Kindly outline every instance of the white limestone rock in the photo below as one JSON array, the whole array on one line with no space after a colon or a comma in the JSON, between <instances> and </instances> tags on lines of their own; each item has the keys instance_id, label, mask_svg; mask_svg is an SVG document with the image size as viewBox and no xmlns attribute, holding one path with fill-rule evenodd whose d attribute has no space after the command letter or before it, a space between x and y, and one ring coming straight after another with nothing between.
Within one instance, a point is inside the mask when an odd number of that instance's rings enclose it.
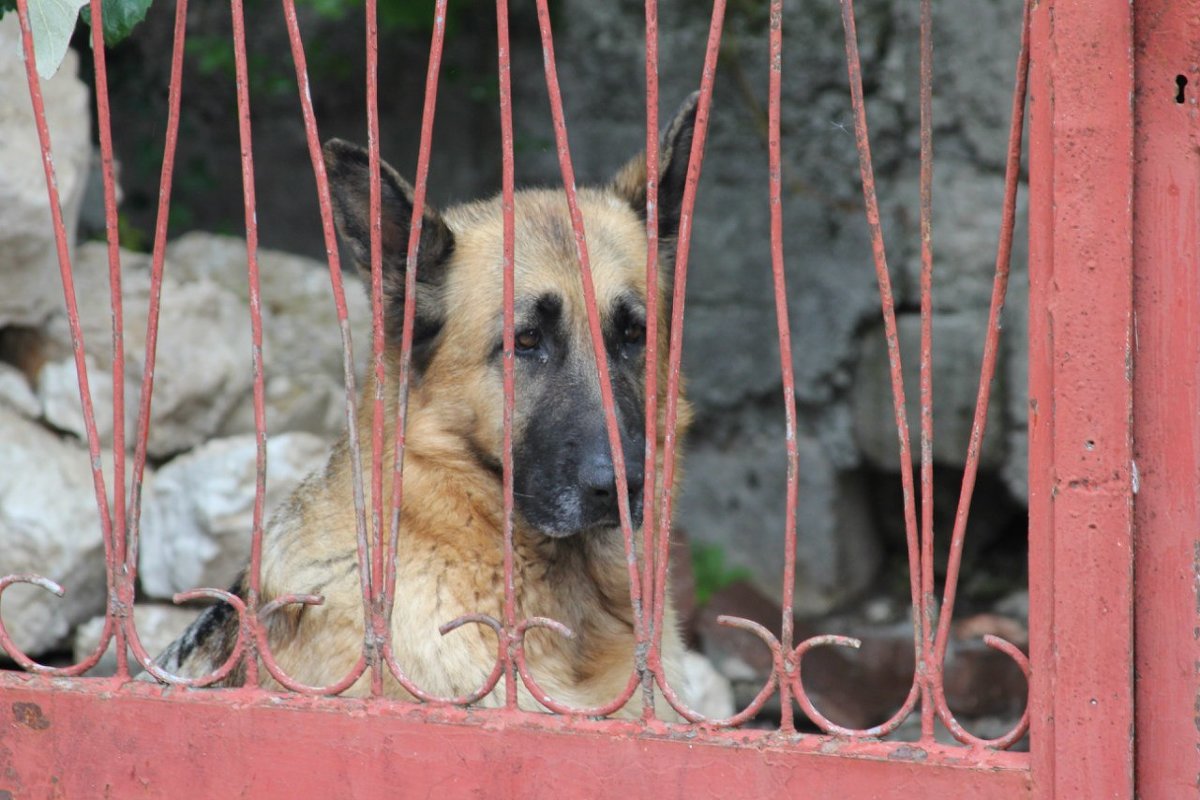
<instances>
[{"instance_id":1,"label":"white limestone rock","mask_svg":"<svg viewBox=\"0 0 1200 800\"><path fill-rule=\"evenodd\" d=\"M208 280L182 282L173 276L172 265L167 264L163 281L148 451L152 458L163 459L193 447L212 437L231 410L249 396L252 379L248 310L235 294ZM85 346L102 373L112 369L107 250L101 242L80 245L75 262L75 277ZM150 296L150 257L122 250L126 399L131 439L144 366L146 334ZM69 331L64 316L57 315L50 326L54 338L69 342ZM93 392L104 392L105 380L92 381Z\"/></svg>"},{"instance_id":2,"label":"white limestone rock","mask_svg":"<svg viewBox=\"0 0 1200 800\"><path fill-rule=\"evenodd\" d=\"M73 356L48 362L38 372L37 399L45 421L56 429L72 434L80 440L86 442L86 429L79 391L78 374ZM85 360L89 388L98 435L102 445L111 447L114 431L113 405L114 401L112 372L101 367L93 356L87 355ZM136 384L127 381L125 399L125 439L127 448L132 448L135 441L138 397Z\"/></svg>"},{"instance_id":3,"label":"white limestone rock","mask_svg":"<svg viewBox=\"0 0 1200 800\"><path fill-rule=\"evenodd\" d=\"M33 656L48 651L64 640L73 626L102 612L105 604L105 563L101 528L88 452L73 440L62 438L0 404L0 524L0 575L36 573L59 583L67 592L61 599L34 585L13 585L3 594L2 617L17 646ZM105 459L106 482L111 496L111 470Z\"/></svg>"},{"instance_id":4,"label":"white limestone rock","mask_svg":"<svg viewBox=\"0 0 1200 800\"><path fill-rule=\"evenodd\" d=\"M326 264L302 256L262 249L258 255L263 313L266 404L268 432L275 433L300 430L333 437L345 429L345 399L342 343ZM180 280L213 282L237 296L248 307L247 257L244 239L193 231L172 243L167 250L174 275ZM346 271L344 287L357 363L364 364L370 348L370 304L361 284L352 271ZM254 432L252 407L248 400L239 404L221 425L220 436Z\"/></svg>"},{"instance_id":5,"label":"white limestone rock","mask_svg":"<svg viewBox=\"0 0 1200 800\"><path fill-rule=\"evenodd\" d=\"M142 519L139 570L142 587L150 597L169 599L176 593L200 587L227 588L249 560L255 487L256 438L249 435L213 440L162 466L146 494ZM303 478L326 463L328 442L308 433L290 433L271 438L268 443L268 477L266 517L280 504Z\"/></svg>"},{"instance_id":6,"label":"white limestone rock","mask_svg":"<svg viewBox=\"0 0 1200 800\"><path fill-rule=\"evenodd\" d=\"M41 404L29 384L24 374L17 368L5 363L0 362L0 404L30 419L37 418L41 413Z\"/></svg>"},{"instance_id":7,"label":"white limestone rock","mask_svg":"<svg viewBox=\"0 0 1200 800\"><path fill-rule=\"evenodd\" d=\"M0 211L0 314L0 325L37 325L62 304L57 252L39 141L26 78L17 14L9 13L0 22ZM55 77L41 82L53 159L68 244L74 243L80 206L91 156L88 89L78 77L78 57L70 50Z\"/></svg>"}]
</instances>

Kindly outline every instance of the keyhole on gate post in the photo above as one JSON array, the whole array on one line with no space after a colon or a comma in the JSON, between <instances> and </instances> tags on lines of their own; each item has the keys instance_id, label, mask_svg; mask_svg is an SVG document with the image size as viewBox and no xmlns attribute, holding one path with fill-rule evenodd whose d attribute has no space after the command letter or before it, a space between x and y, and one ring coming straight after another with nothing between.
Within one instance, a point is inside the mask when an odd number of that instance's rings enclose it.
<instances>
[{"instance_id":1,"label":"keyhole on gate post","mask_svg":"<svg viewBox=\"0 0 1200 800\"><path fill-rule=\"evenodd\" d=\"M1182 74L1180 74L1175 77L1175 82L1177 86L1177 92L1175 98L1175 102L1182 105L1185 101L1185 87L1187 86L1188 80L1186 76Z\"/></svg>"}]
</instances>

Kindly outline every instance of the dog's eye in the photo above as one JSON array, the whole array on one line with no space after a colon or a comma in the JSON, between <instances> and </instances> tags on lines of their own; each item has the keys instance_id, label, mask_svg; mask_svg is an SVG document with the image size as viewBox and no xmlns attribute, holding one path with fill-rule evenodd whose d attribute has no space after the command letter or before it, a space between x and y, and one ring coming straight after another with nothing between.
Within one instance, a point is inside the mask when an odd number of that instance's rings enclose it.
<instances>
[{"instance_id":1,"label":"dog's eye","mask_svg":"<svg viewBox=\"0 0 1200 800\"><path fill-rule=\"evenodd\" d=\"M640 345L644 342L646 330L644 325L640 323L630 323L625 328L623 333L624 343L628 345Z\"/></svg>"},{"instance_id":2,"label":"dog's eye","mask_svg":"<svg viewBox=\"0 0 1200 800\"><path fill-rule=\"evenodd\" d=\"M538 347L541 341L541 334L539 330L535 329L529 329L518 332L515 336L514 343L518 351L530 351Z\"/></svg>"}]
</instances>

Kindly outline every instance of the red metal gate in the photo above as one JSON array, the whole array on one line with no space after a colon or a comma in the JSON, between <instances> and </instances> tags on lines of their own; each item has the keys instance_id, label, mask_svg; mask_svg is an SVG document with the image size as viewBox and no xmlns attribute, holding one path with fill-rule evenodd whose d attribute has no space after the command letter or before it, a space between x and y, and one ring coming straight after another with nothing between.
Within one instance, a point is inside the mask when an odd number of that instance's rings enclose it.
<instances>
[{"instance_id":1,"label":"red metal gate","mask_svg":"<svg viewBox=\"0 0 1200 800\"><path fill-rule=\"evenodd\" d=\"M511 575L513 352L513 157L506 0L497 1L505 205L505 496L509 539L504 620L480 617L453 621L491 625L501 645L490 682L507 698L502 709L469 708L466 698L434 698L410 683L390 655L384 621L394 590L395 525L383 516L383 395L374 396L369 512L360 502L358 529L363 598L371 624L357 668L335 687L305 687L284 677L265 646L257 597L266 455L250 116L241 0L233 0L253 334L259 470L250 594L244 603L220 591L200 590L235 604L243 621L237 649L221 671L190 684L210 684L246 657L246 687L203 691L130 683L125 643L149 667L132 622L141 475L145 465L151 380L143 382L132 493L107 501L65 238L32 50L27 0L18 0L31 91L41 137L108 561L108 625L94 656L66 669L41 666L19 652L0 624L0 644L27 672L0 672L0 797L266 796L406 796L437 791L456 796L756 796L783 790L815 796L1017 798L1179 798L1200 790L1200 737L1193 717L1200 698L1200 541L1198 224L1200 106L1186 85L1200 86L1200 0L1029 0L1017 72L1002 231L977 410L940 613L933 581L931 321L932 50L930 0L922 0L922 319L920 521L911 472L903 471L917 671L908 698L890 721L870 730L847 730L823 717L803 690L802 656L814 646L855 646L843 636L794 642L790 615L797 493L794 389L784 286L779 129L782 75L782 0L772 2L769 137L773 268L788 427L788 523L780 636L740 619L729 621L755 632L773 654L775 670L753 705L727 720L707 720L686 707L663 675L655 632L662 626L671 493L647 513L644 552L660 555L629 564L640 654L624 694L603 708L574 709L546 699L547 715L516 709L517 684L535 685L524 664L522 638L528 627L558 623L515 616ZM992 637L1030 676L1029 708L1019 727L996 740L980 740L961 728L945 702L942 674L961 553L996 356L1014 216L1027 72L1031 121L1030 657ZM671 484L689 235L724 10L715 0L679 239L666 402L665 486ZM909 441L893 304L875 193L851 0L842 9L862 178L891 362L902 463L909 463ZM108 218L114 326L114 484L125 485L120 265L101 26L95 25L93 49ZM330 207L294 5L284 1L314 171L318 175L331 279L347 356L347 422L356 424L353 363ZM179 0L145 374L151 377L180 95L187 0ZM587 292L591 281L555 69L548 3L537 6L558 149ZM416 260L447 0L437 1L408 260ZM373 214L380 214L374 1L367 2L368 108ZM647 1L647 174L657 175L657 10ZM737 728L776 690L785 709L794 702L824 734L796 734L788 713L777 732ZM638 692L664 694L690 725L661 722L648 701L641 721L600 720ZM378 696L388 670L424 703L331 697L368 672ZM594 299L589 311L618 483L625 475ZM379 235L375 234L373 368L383 377ZM118 674L112 679L78 677L97 661L111 637L117 642ZM917 708L923 733L917 744L885 740ZM411 358L415 269L409 271L402 364ZM648 426L657 425L657 363L647 364ZM280 695L257 688L259 664L294 692ZM656 275L657 214L649 213L647 272ZM627 500L621 513L628 554L636 551ZM36 575L0 579L35 584L61 594L62 588ZM934 743L935 718L962 746ZM1004 752L1029 726L1030 753ZM654 307L650 307L647 353L658 353ZM653 475L657 436L649 429L646 472ZM658 191L652 176L646 191L651 209ZM291 595L274 603L316 601Z\"/></svg>"}]
</instances>

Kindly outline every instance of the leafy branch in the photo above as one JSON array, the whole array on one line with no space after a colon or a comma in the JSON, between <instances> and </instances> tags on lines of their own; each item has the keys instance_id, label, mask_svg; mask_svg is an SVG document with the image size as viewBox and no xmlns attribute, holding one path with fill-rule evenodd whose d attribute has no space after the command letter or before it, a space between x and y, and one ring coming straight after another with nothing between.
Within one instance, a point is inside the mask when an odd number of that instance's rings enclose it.
<instances>
[{"instance_id":1,"label":"leafy branch","mask_svg":"<svg viewBox=\"0 0 1200 800\"><path fill-rule=\"evenodd\" d=\"M29 22L34 44L35 59L38 73L44 80L53 77L65 57L69 41L79 19L91 25L91 11L87 0L30 0L28 7ZM143 20L152 0L102 0L103 33L106 44L111 46L125 39L137 24ZM0 0L0 16L17 9L16 0Z\"/></svg>"}]
</instances>

